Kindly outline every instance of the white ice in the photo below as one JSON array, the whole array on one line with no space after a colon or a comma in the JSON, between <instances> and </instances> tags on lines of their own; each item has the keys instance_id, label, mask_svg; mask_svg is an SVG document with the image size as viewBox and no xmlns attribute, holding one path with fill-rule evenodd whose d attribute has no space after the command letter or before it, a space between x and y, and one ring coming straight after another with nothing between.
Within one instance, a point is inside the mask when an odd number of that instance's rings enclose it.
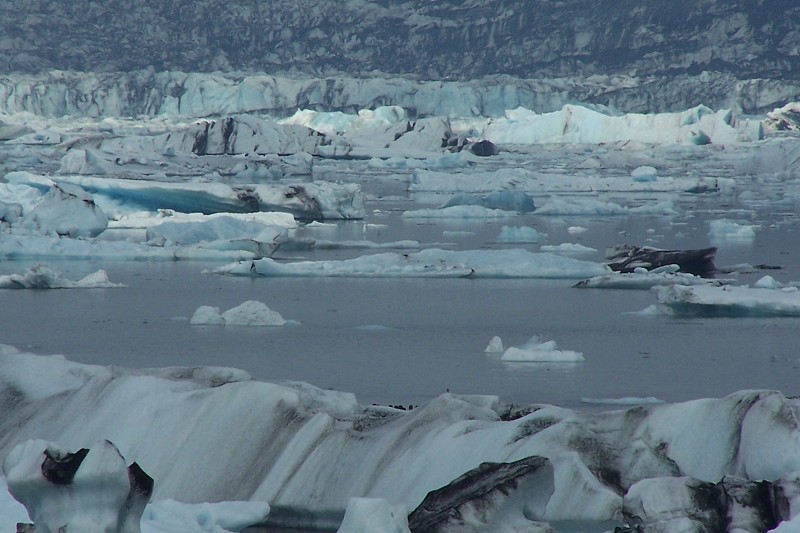
<instances>
[{"instance_id":1,"label":"white ice","mask_svg":"<svg viewBox=\"0 0 800 533\"><path fill-rule=\"evenodd\" d=\"M409 412L359 405L351 394L318 389L306 384L257 382L241 371L214 368L133 370L76 364L59 357L30 355L4 346L0 360L0 374L5 391L15 390L16 403L3 411L1 423L16 430L0 434L0 455L33 437L56 438L67 449L77 449L107 438L115 443L124 457L134 459L156 480L154 502L172 499L189 502L251 500L302 511L308 515L344 510L351 497L380 498L413 510L429 491L443 486L484 461L511 461L535 455L548 458L554 466L555 491L547 504L544 520L618 520L624 491L641 479L684 475L717 483L724 474L773 481L800 470L800 430L797 426L798 401L773 391L743 391L722 399L705 399L676 404L640 405L635 412L615 411L596 415L548 406L535 406L509 419L508 406L495 397L443 395ZM613 469L619 486L611 488L593 474L599 467Z\"/></svg>"},{"instance_id":2,"label":"white ice","mask_svg":"<svg viewBox=\"0 0 800 533\"><path fill-rule=\"evenodd\" d=\"M460 277L485 278L538 278L571 279L604 274L609 271L605 265L546 253L534 253L522 249L455 251L436 249L428 249L413 253L404 254L390 253L367 255L347 260L277 262L268 258L231 264L215 269L214 273L244 276L295 277Z\"/></svg>"},{"instance_id":3,"label":"white ice","mask_svg":"<svg viewBox=\"0 0 800 533\"><path fill-rule=\"evenodd\" d=\"M570 350L559 349L555 340L541 342L537 336L533 339L520 347L510 347L506 349L501 358L502 361L509 362L541 363L546 362L568 363L583 362L585 359L582 353Z\"/></svg>"},{"instance_id":4,"label":"white ice","mask_svg":"<svg viewBox=\"0 0 800 533\"><path fill-rule=\"evenodd\" d=\"M114 283L109 280L107 273L103 270L99 270L84 277L77 281L66 279L59 273L42 264L38 264L31 267L21 274L0 275L0 289L54 289L77 288L109 288L124 287L123 284Z\"/></svg>"},{"instance_id":5,"label":"white ice","mask_svg":"<svg viewBox=\"0 0 800 533\"><path fill-rule=\"evenodd\" d=\"M508 226L503 226L497 238L497 242L524 243L538 243L542 238L547 236L538 232L535 228L524 226L520 227Z\"/></svg>"},{"instance_id":6,"label":"white ice","mask_svg":"<svg viewBox=\"0 0 800 533\"><path fill-rule=\"evenodd\" d=\"M664 201L653 203L648 203L635 207L623 206L613 202L607 202L591 199L573 199L551 198L534 212L538 215L557 215L561 216L572 215L622 215L637 214L660 215L675 215L679 213L671 201Z\"/></svg>"},{"instance_id":7,"label":"white ice","mask_svg":"<svg viewBox=\"0 0 800 533\"><path fill-rule=\"evenodd\" d=\"M722 245L732 243L751 243L755 238L755 230L758 225L727 219L712 220L709 224L710 228L708 234L709 241L713 244L718 245Z\"/></svg>"},{"instance_id":8,"label":"white ice","mask_svg":"<svg viewBox=\"0 0 800 533\"><path fill-rule=\"evenodd\" d=\"M619 289L648 290L658 286L681 285L711 285L718 286L724 283L729 283L731 280L710 279L679 271L679 265L666 265L659 268L650 270L640 267L629 273L613 272L581 281L573 286L580 288L596 288Z\"/></svg>"},{"instance_id":9,"label":"white ice","mask_svg":"<svg viewBox=\"0 0 800 533\"><path fill-rule=\"evenodd\" d=\"M671 285L657 289L659 308L668 314L679 316L729 316L736 317L755 316L759 317L774 316L800 317L800 291L797 287L773 288L761 288L729 285L720 287L706 285L692 286Z\"/></svg>"},{"instance_id":10,"label":"white ice","mask_svg":"<svg viewBox=\"0 0 800 533\"><path fill-rule=\"evenodd\" d=\"M502 339L498 336L494 336L490 341L486 348L485 348L484 352L489 353L503 353L505 350L503 346Z\"/></svg>"},{"instance_id":11,"label":"white ice","mask_svg":"<svg viewBox=\"0 0 800 533\"><path fill-rule=\"evenodd\" d=\"M220 313L219 308L208 306L200 306L190 319L190 324L195 325L244 326L284 326L287 322L278 312L271 309L263 302L248 300L237 306Z\"/></svg>"}]
</instances>

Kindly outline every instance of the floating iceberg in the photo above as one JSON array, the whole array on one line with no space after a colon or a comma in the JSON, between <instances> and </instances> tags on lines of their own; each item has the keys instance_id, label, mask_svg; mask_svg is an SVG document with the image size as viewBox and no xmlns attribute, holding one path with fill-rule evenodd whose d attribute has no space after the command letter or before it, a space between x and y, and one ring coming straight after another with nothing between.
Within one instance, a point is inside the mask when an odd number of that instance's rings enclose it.
<instances>
[{"instance_id":1,"label":"floating iceberg","mask_svg":"<svg viewBox=\"0 0 800 533\"><path fill-rule=\"evenodd\" d=\"M109 288L124 287L124 285L111 282L104 270L99 270L77 281L65 279L59 274L45 265L39 264L30 268L23 274L0 275L0 289L52 289L75 288Z\"/></svg>"},{"instance_id":2,"label":"floating iceberg","mask_svg":"<svg viewBox=\"0 0 800 533\"><path fill-rule=\"evenodd\" d=\"M534 203L532 198L526 193L519 191L500 191L483 195L467 194L457 194L446 201L442 206L444 208L461 205L466 206L476 205L485 207L491 209L498 209L520 213L529 213L534 211Z\"/></svg>"},{"instance_id":3,"label":"floating iceberg","mask_svg":"<svg viewBox=\"0 0 800 533\"><path fill-rule=\"evenodd\" d=\"M664 201L655 203L645 204L635 207L622 206L616 203L590 199L572 200L560 198L551 198L542 206L535 210L536 215L557 215L561 216L578 215L582 216L593 215L609 216L638 214L645 215L675 215L679 214L674 205L671 201Z\"/></svg>"},{"instance_id":4,"label":"floating iceberg","mask_svg":"<svg viewBox=\"0 0 800 533\"><path fill-rule=\"evenodd\" d=\"M592 276L609 272L604 265L545 253L535 253L520 249L504 250L452 251L437 249L428 249L419 252L408 254L391 253L368 255L348 260L280 262L270 259L265 259L236 263L217 268L212 272L220 274L247 276L292 277L459 277L484 278L538 278L571 279L584 277L587 272Z\"/></svg>"},{"instance_id":5,"label":"floating iceberg","mask_svg":"<svg viewBox=\"0 0 800 533\"><path fill-rule=\"evenodd\" d=\"M694 285L710 285L719 286L729 282L731 280L720 280L704 278L689 273L679 272L680 266L673 264L657 268L649 271L642 267L638 267L632 272L615 272L590 278L576 283L573 287L580 288L596 288L619 289L648 290L658 286L681 285L685 286Z\"/></svg>"},{"instance_id":6,"label":"floating iceberg","mask_svg":"<svg viewBox=\"0 0 800 533\"><path fill-rule=\"evenodd\" d=\"M582 245L578 243L563 243L556 245L542 245L539 249L543 252L549 252L559 254L584 254L597 252L597 250L593 248Z\"/></svg>"},{"instance_id":7,"label":"floating iceberg","mask_svg":"<svg viewBox=\"0 0 800 533\"><path fill-rule=\"evenodd\" d=\"M503 226L497 238L497 242L522 243L537 243L542 239L543 235L534 228L530 227L521 227Z\"/></svg>"},{"instance_id":8,"label":"floating iceberg","mask_svg":"<svg viewBox=\"0 0 800 533\"><path fill-rule=\"evenodd\" d=\"M555 340L543 342L536 336L520 347L509 347L502 355L501 360L507 362L521 362L540 363L545 362L570 363L581 362L585 360L584 356L579 352L559 349Z\"/></svg>"},{"instance_id":9,"label":"floating iceberg","mask_svg":"<svg viewBox=\"0 0 800 533\"><path fill-rule=\"evenodd\" d=\"M108 219L106 215L94 201L93 197L80 187L67 183L57 184L53 183L49 190L36 205L14 224L15 227L36 231L40 233L71 237L95 237L107 229Z\"/></svg>"},{"instance_id":10,"label":"floating iceberg","mask_svg":"<svg viewBox=\"0 0 800 533\"><path fill-rule=\"evenodd\" d=\"M248 326L283 326L288 322L277 312L271 309L263 303L255 300L249 300L220 314L219 308L208 306L202 306L197 309L190 320L190 324L195 325Z\"/></svg>"},{"instance_id":11,"label":"floating iceberg","mask_svg":"<svg viewBox=\"0 0 800 533\"><path fill-rule=\"evenodd\" d=\"M781 289L728 286L717 287L705 285L695 286L671 285L673 286L659 288L657 292L659 308L672 315L681 316L716 316L737 317L800 316L800 291L795 287L788 287Z\"/></svg>"},{"instance_id":12,"label":"floating iceberg","mask_svg":"<svg viewBox=\"0 0 800 533\"><path fill-rule=\"evenodd\" d=\"M424 209L405 211L402 215L403 218L416 219L487 219L506 218L516 216L518 212L509 211L502 209L494 209L478 205L455 205L453 206L431 209Z\"/></svg>"},{"instance_id":13,"label":"floating iceberg","mask_svg":"<svg viewBox=\"0 0 800 533\"><path fill-rule=\"evenodd\" d=\"M208 214L222 212L243 213L261 211L277 211L289 213L301 219L358 219L364 216L363 198L358 184L341 184L328 182L284 184L227 185L223 183L172 182L79 176L55 176L51 178L25 172L11 172L4 177L9 183L26 185L46 189L55 184L75 184L96 197L105 197L108 201L127 206L128 211L170 209L186 213L201 213Z\"/></svg>"},{"instance_id":14,"label":"floating iceberg","mask_svg":"<svg viewBox=\"0 0 800 533\"><path fill-rule=\"evenodd\" d=\"M708 235L710 242L717 245L728 243L751 243L755 238L755 229L759 226L740 222L727 219L713 220L709 223L710 227Z\"/></svg>"}]
</instances>

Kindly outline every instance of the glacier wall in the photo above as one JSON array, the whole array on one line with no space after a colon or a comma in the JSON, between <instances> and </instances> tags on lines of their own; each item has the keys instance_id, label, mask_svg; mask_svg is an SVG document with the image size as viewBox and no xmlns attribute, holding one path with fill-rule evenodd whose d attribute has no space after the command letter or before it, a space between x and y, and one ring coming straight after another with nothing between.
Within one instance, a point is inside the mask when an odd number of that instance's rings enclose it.
<instances>
[{"instance_id":1,"label":"glacier wall","mask_svg":"<svg viewBox=\"0 0 800 533\"><path fill-rule=\"evenodd\" d=\"M354 112L384 105L396 105L406 108L411 116L501 116L506 110L522 107L541 113L559 110L567 103L595 104L627 113L646 113L680 111L703 104L715 109L733 109L736 113L761 114L800 98L800 82L770 79L739 80L729 75L709 73L661 78L642 78L626 76L595 76L587 78L561 78L521 79L502 76L469 81L416 81L408 78L290 77L264 74L198 73L142 70L123 73L88 73L53 71L37 74L8 74L0 76L0 113L11 114L25 112L41 116L133 117L157 115L195 117L257 112L279 117L289 116L299 109Z\"/></svg>"}]
</instances>

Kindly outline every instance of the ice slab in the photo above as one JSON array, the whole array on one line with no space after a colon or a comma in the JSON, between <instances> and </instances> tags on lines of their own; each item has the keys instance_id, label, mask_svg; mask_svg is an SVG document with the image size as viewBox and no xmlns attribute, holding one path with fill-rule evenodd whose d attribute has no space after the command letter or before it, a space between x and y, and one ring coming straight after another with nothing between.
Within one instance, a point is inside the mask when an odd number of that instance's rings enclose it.
<instances>
[{"instance_id":1,"label":"ice slab","mask_svg":"<svg viewBox=\"0 0 800 533\"><path fill-rule=\"evenodd\" d=\"M76 281L63 278L61 274L42 264L38 264L26 270L25 274L0 275L0 289L51 289L74 288L109 288L124 287L124 285L111 282L104 270L99 270Z\"/></svg>"},{"instance_id":2,"label":"ice slab","mask_svg":"<svg viewBox=\"0 0 800 533\"><path fill-rule=\"evenodd\" d=\"M782 289L756 288L741 286L727 286L717 287L705 285L695 286L672 285L668 287L659 288L657 292L659 308L670 314L680 316L715 316L738 317L757 317L778 316L795 317L800 316L800 290L796 287L787 287Z\"/></svg>"},{"instance_id":3,"label":"ice slab","mask_svg":"<svg viewBox=\"0 0 800 533\"><path fill-rule=\"evenodd\" d=\"M537 278L570 279L584 277L587 272L597 275L609 272L604 265L546 253L535 253L520 249L502 250L454 251L435 249L428 249L419 252L406 254L390 253L367 255L347 260L282 262L266 259L231 264L215 269L214 273L231 275L279 277L283 276L306 277L459 277L484 278Z\"/></svg>"}]
</instances>

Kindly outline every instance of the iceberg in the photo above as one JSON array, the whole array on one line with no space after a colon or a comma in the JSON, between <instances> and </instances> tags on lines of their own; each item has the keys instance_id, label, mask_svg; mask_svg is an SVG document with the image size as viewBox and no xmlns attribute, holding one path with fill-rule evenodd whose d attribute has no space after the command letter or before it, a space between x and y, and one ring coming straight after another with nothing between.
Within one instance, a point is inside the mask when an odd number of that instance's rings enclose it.
<instances>
[{"instance_id":1,"label":"iceberg","mask_svg":"<svg viewBox=\"0 0 800 533\"><path fill-rule=\"evenodd\" d=\"M718 245L736 243L751 243L755 238L755 230L759 226L727 219L711 220L708 236L709 240L712 244Z\"/></svg>"},{"instance_id":2,"label":"iceberg","mask_svg":"<svg viewBox=\"0 0 800 533\"><path fill-rule=\"evenodd\" d=\"M795 317L800 316L800 290L796 287L786 287L782 289L745 287L728 285L719 287L704 285L687 286L671 285L657 290L659 308L665 313L677 316L702 317L714 316L737 317L765 317L776 316Z\"/></svg>"},{"instance_id":3,"label":"iceberg","mask_svg":"<svg viewBox=\"0 0 800 533\"><path fill-rule=\"evenodd\" d=\"M501 357L501 361L508 362L541 363L547 362L552 363L573 363L585 361L585 359L582 353L569 350L563 350L558 348L556 341L553 340L542 342L538 336L535 336L520 347L510 347L504 351Z\"/></svg>"},{"instance_id":4,"label":"iceberg","mask_svg":"<svg viewBox=\"0 0 800 533\"><path fill-rule=\"evenodd\" d=\"M632 272L615 272L583 280L575 284L575 288L595 288L618 289L649 290L655 287L675 285L689 286L694 285L705 285L720 286L731 282L731 280L711 279L702 277L686 272L679 272L679 265L672 264L650 270L642 267L635 268Z\"/></svg>"},{"instance_id":5,"label":"iceberg","mask_svg":"<svg viewBox=\"0 0 800 533\"><path fill-rule=\"evenodd\" d=\"M538 232L535 228L529 227L521 227L503 226L497 238L497 242L520 243L538 243L545 235Z\"/></svg>"},{"instance_id":6,"label":"iceberg","mask_svg":"<svg viewBox=\"0 0 800 533\"><path fill-rule=\"evenodd\" d=\"M489 119L480 133L481 137L498 144L568 143L577 144L596 144L631 141L653 144L680 143L696 143L695 138L701 134L708 138L708 142L725 143L760 140L762 131L756 121L734 121L730 110L714 111L702 105L680 113L630 114L614 116L578 105L565 105L560 111L538 114L526 108L507 110L502 118Z\"/></svg>"},{"instance_id":7,"label":"iceberg","mask_svg":"<svg viewBox=\"0 0 800 533\"><path fill-rule=\"evenodd\" d=\"M30 268L23 274L0 275L0 289L42 289L87 288L109 288L124 287L124 285L111 282L104 270L99 270L76 281L66 279L45 265L37 264Z\"/></svg>"},{"instance_id":8,"label":"iceberg","mask_svg":"<svg viewBox=\"0 0 800 533\"><path fill-rule=\"evenodd\" d=\"M327 519L334 530L351 504L350 523L366 520L363 509L385 509L402 527L402 509L423 515L425 509L474 509L459 516L501 526L505 516L552 523L569 520L622 525L632 518L627 514L649 480L716 484L730 476L761 483L769 490L779 486L788 499L800 489L792 474L800 469L798 400L774 391L742 391L723 398L711 398L673 404L642 403L634 407L601 413L581 412L545 405L513 406L495 397L444 394L410 411L358 404L351 394L318 389L308 384L258 382L242 371L222 368L175 368L136 370L77 364L61 357L31 355L5 346L0 357L0 395L15 399L0 412L0 455L7 457L11 450L37 436L48 440L56 436L66 449L79 449L103 439L112 440L123 457L133 457L155 481L153 501L143 515L143 526L168 513L173 499L199 506L182 508L194 516L218 516L229 507L201 502L251 500L240 512L265 524L290 517L291 527L304 527ZM679 504L672 515L689 517L695 507ZM521 482L510 492L502 487L518 475ZM773 517L770 528L788 517L788 510ZM454 502L456 507L431 506L425 501ZM384 500L351 503L353 497ZM197 468L197 457L203 458L204 468ZM770 503L756 497L755 506ZM500 501L492 495L507 493Z\"/></svg>"},{"instance_id":9,"label":"iceberg","mask_svg":"<svg viewBox=\"0 0 800 533\"><path fill-rule=\"evenodd\" d=\"M26 185L39 188L48 188L54 185L73 184L93 195L127 206L129 210L142 209L155 211L159 209L170 209L181 212L210 214L220 212L244 213L262 211L277 211L289 213L300 219L359 219L364 217L363 198L358 184L341 184L329 182L266 185L262 184L232 186L217 182L212 183L190 182L185 183L81 176L55 176L51 178L24 172L11 172L4 177L8 183Z\"/></svg>"},{"instance_id":10,"label":"iceberg","mask_svg":"<svg viewBox=\"0 0 800 533\"><path fill-rule=\"evenodd\" d=\"M190 324L195 325L245 326L283 326L288 322L277 312L271 309L263 303L255 300L249 300L220 314L219 308L208 306L200 306L190 319Z\"/></svg>"},{"instance_id":11,"label":"iceberg","mask_svg":"<svg viewBox=\"0 0 800 533\"><path fill-rule=\"evenodd\" d=\"M214 269L213 273L238 276L295 277L425 277L514 278L536 278L571 279L601 274L609 272L604 265L545 253L535 253L520 249L503 250L451 251L439 249L429 249L410 254L389 253L368 255L346 260L280 262L267 258L230 264Z\"/></svg>"},{"instance_id":12,"label":"iceberg","mask_svg":"<svg viewBox=\"0 0 800 533\"><path fill-rule=\"evenodd\" d=\"M405 211L402 215L403 218L414 219L491 219L512 217L518 215L518 213L501 209L495 209L486 207L479 205L455 205L432 209L424 209Z\"/></svg>"},{"instance_id":13,"label":"iceberg","mask_svg":"<svg viewBox=\"0 0 800 533\"><path fill-rule=\"evenodd\" d=\"M675 215L679 214L674 205L671 201L665 201L645 204L635 207L622 206L616 203L590 199L572 200L557 198L551 198L548 202L535 210L535 214L542 215L576 216L595 215L610 216L635 214L658 215Z\"/></svg>"}]
</instances>

